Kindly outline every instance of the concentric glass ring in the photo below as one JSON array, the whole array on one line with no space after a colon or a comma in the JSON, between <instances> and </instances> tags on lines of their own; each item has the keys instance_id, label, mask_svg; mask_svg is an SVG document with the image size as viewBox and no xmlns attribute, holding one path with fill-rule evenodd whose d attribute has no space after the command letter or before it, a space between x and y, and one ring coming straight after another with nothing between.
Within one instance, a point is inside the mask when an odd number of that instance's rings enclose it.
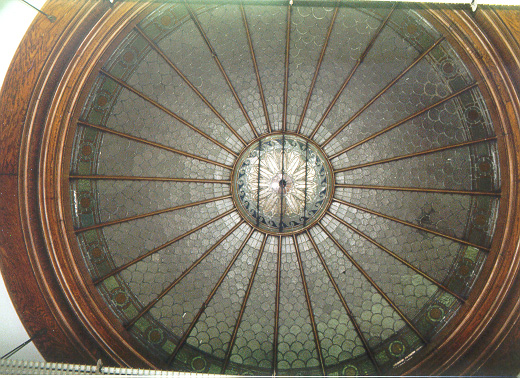
<instances>
[{"instance_id":1,"label":"concentric glass ring","mask_svg":"<svg viewBox=\"0 0 520 378\"><path fill-rule=\"evenodd\" d=\"M263 137L248 146L243 152L237 162L233 176L233 194L237 207L244 218L252 225L265 232L285 234L301 231L316 222L321 217L328 206L333 190L333 173L327 158L319 147L304 137L281 133Z\"/></svg>"}]
</instances>

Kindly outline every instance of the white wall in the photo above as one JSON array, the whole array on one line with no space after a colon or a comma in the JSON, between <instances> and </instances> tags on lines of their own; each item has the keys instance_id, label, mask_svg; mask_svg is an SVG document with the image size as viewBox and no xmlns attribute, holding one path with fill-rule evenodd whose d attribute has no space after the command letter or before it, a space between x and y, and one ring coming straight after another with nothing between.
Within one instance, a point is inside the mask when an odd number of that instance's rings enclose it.
<instances>
[{"instance_id":1,"label":"white wall","mask_svg":"<svg viewBox=\"0 0 520 378\"><path fill-rule=\"evenodd\" d=\"M38 13L28 5L19 0L0 0L0 85L2 84L12 58L15 52L17 47L31 22ZM0 356L2 356L29 339L29 338L16 313L6 290L3 279L0 282ZM11 358L21 360L44 361L40 354L31 342ZM45 0L28 0L28 2L40 9ZM4 231L0 224L0 233ZM0 191L2 183L0 178Z\"/></svg>"}]
</instances>

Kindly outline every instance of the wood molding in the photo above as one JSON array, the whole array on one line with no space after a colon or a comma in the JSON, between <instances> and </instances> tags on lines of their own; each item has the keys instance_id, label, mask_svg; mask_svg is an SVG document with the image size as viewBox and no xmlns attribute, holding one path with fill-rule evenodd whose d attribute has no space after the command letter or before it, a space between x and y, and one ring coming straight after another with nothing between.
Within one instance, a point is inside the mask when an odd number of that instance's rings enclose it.
<instances>
[{"instance_id":1,"label":"wood molding","mask_svg":"<svg viewBox=\"0 0 520 378\"><path fill-rule=\"evenodd\" d=\"M148 4L144 3L120 3L98 21L71 60L67 70L56 91L54 100L48 112L40 159L39 201L44 232L54 269L64 293L73 308L78 319L95 339L105 352L121 366L156 368L150 361L154 359L144 351L137 350L132 339L106 306L99 306L103 301L90 279L85 266L76 262L82 261L74 234L70 216L67 206L62 207L68 197L68 180L61 179L68 176L68 166L63 158L67 143L74 134L77 117L76 106L78 99L85 95L85 86L93 80L91 73L96 74L111 46L120 42L121 35L126 35L127 29L133 27L137 21L135 19Z\"/></svg>"},{"instance_id":2,"label":"wood molding","mask_svg":"<svg viewBox=\"0 0 520 378\"><path fill-rule=\"evenodd\" d=\"M446 328L439 335L443 342L420 352L417 357L420 362L416 365L402 370L403 374L424 374L471 375L486 369L486 362L493 353L500 355L505 338L518 322L520 298L518 272L520 268L518 239L520 219L518 197L518 182L519 166L518 155L520 139L519 129L520 119L519 115L520 105L516 86L518 82L510 72L519 72L520 68L511 58L513 50L509 48L517 43L504 34L504 24L485 24L481 20L488 17L496 17L496 12L491 9L480 9L474 17L468 12L460 10L440 10L431 12L435 26L445 29L450 41L473 67L483 79L479 86L483 92L488 106L494 111L493 122L500 127L497 131L501 156L502 186L502 201L496 234L503 233L501 240L495 237L490 254L491 259L486 264L480 278L465 307L471 306L470 311L460 311ZM520 369L520 362L513 359L508 370L516 375ZM492 373L503 372L501 364L495 364L494 369L490 367L486 371ZM501 45L497 45L493 39L500 39L505 42Z\"/></svg>"},{"instance_id":3,"label":"wood molding","mask_svg":"<svg viewBox=\"0 0 520 378\"><path fill-rule=\"evenodd\" d=\"M75 26L78 31L76 38L81 39L82 32L77 26L78 21L90 15L93 23L107 8L84 1L71 2L55 0L47 4L58 19L52 24L45 16L37 16L22 41L16 53L5 80L1 95L2 101L0 105L1 123L1 135L0 148L4 154L0 166L0 171L6 179L2 184L1 202L3 211L0 215L0 222L8 227L8 231L0 233L0 241L2 256L0 263L5 281L14 305L28 333L32 335L44 327L48 330L46 336L33 341L45 359L92 363L98 347L89 340L88 333L64 320L73 317L66 300L62 297L44 248L41 235L30 233L24 219L28 216L37 221L38 217L37 203L27 202L23 193L37 190L37 171L30 170L29 182L22 183L21 173L24 168L20 159L21 149L25 149L34 161L38 149L32 149L23 142L31 127L40 125L30 125L28 121L29 113L45 101L50 102L51 95L42 96L42 74L54 49L66 36L68 31ZM39 258L35 260L34 251L41 251ZM50 86L46 86L47 93L52 90ZM56 293L51 296L47 295L48 292ZM40 111L46 108L42 105Z\"/></svg>"}]
</instances>

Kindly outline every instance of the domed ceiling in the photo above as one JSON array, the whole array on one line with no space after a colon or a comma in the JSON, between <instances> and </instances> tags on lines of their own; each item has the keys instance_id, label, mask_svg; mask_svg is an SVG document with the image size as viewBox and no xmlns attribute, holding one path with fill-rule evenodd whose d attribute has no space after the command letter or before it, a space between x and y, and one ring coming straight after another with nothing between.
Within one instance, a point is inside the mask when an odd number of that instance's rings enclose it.
<instances>
[{"instance_id":1,"label":"domed ceiling","mask_svg":"<svg viewBox=\"0 0 520 378\"><path fill-rule=\"evenodd\" d=\"M120 41L98 73L83 104L70 155L70 201L75 235L93 283L108 306L136 342L173 370L256 375L375 375L390 372L430 342L464 304L488 254L493 237L500 197L499 163L494 127L477 81L447 40L416 11L399 7L344 7L163 4L148 14Z\"/></svg>"},{"instance_id":2,"label":"domed ceiling","mask_svg":"<svg viewBox=\"0 0 520 378\"><path fill-rule=\"evenodd\" d=\"M105 365L206 373L273 375L465 375L504 372L516 376L520 317L520 208L518 203L520 127L520 12L480 7L474 14L462 8L296 1L291 4L276 2L114 2L49 0L43 11L56 18L37 17L18 50L2 90L0 105L0 204L0 267L14 305L30 335L39 336L33 340L47 361L94 365L101 358Z\"/></svg>"}]
</instances>

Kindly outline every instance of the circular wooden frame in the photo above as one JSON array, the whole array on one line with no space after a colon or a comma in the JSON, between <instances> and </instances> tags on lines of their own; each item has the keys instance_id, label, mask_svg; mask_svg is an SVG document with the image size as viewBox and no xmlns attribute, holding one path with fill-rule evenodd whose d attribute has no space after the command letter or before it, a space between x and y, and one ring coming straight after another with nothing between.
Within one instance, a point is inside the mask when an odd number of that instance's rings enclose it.
<instances>
[{"instance_id":1,"label":"circular wooden frame","mask_svg":"<svg viewBox=\"0 0 520 378\"><path fill-rule=\"evenodd\" d=\"M139 20L143 10L156 5L146 3L122 2L110 7L108 3L87 0L72 2L52 0L44 8L58 18L52 25L45 17L38 17L21 44L4 84L1 95L2 138L0 148L4 153L0 166L2 179L0 222L4 230L0 236L0 265L11 297L30 335L47 328L46 338L34 340L46 360L91 363L99 358L123 366L163 368L157 360L134 341L103 302L82 264L71 221L68 197L68 160L78 112L77 106L85 99L86 91L107 55ZM479 9L474 16L468 10L439 8L421 11L449 40L479 80L479 86L496 125L501 166L502 197L496 232L489 257L470 297L448 325L433 342L396 368L400 374L471 374L498 366L496 360L511 351L518 336L515 326L520 316L520 261L519 242L520 216L518 199L520 102L518 96L520 81L520 19L518 11ZM520 366L510 363L515 375Z\"/></svg>"}]
</instances>

